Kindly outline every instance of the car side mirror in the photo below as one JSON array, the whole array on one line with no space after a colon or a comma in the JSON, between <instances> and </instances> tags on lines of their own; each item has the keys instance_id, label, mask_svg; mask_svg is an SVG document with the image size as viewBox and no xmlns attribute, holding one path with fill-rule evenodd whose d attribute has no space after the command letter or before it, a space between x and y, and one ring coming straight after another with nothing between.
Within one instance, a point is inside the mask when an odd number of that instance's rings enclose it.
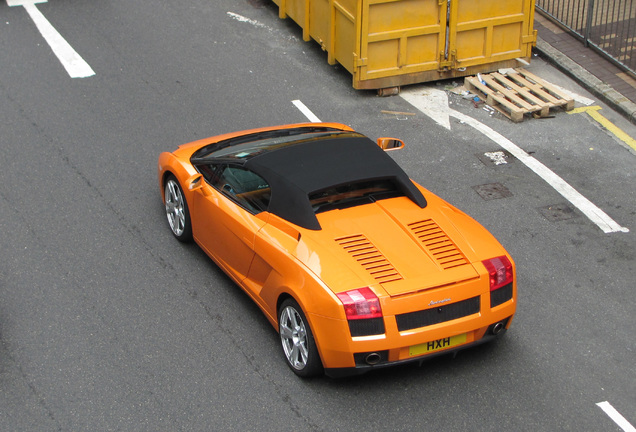
<instances>
[{"instance_id":1,"label":"car side mirror","mask_svg":"<svg viewBox=\"0 0 636 432\"><path fill-rule=\"evenodd\" d=\"M394 138L382 137L383 138L378 138L377 142L380 148L386 151L402 149L405 145L403 141L399 139Z\"/></svg>"},{"instance_id":2,"label":"car side mirror","mask_svg":"<svg viewBox=\"0 0 636 432\"><path fill-rule=\"evenodd\" d=\"M192 191L201 188L203 184L203 176L199 173L196 174L188 178L186 182L188 189L188 190Z\"/></svg>"}]
</instances>

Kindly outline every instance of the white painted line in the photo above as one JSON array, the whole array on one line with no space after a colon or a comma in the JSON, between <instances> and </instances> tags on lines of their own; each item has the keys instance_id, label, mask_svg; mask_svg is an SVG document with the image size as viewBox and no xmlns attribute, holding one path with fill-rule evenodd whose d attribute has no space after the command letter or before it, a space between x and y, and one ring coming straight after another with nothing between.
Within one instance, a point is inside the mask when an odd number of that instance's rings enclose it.
<instances>
[{"instance_id":1,"label":"white painted line","mask_svg":"<svg viewBox=\"0 0 636 432\"><path fill-rule=\"evenodd\" d=\"M47 0L7 0L8 6L23 6L30 16L38 29L66 70L71 78L82 78L95 75L94 71L90 67L57 31L37 8L35 3L45 3Z\"/></svg>"},{"instance_id":2,"label":"white painted line","mask_svg":"<svg viewBox=\"0 0 636 432\"><path fill-rule=\"evenodd\" d=\"M307 117L310 122L312 122L317 123L322 121L310 111L300 100L295 100L291 102Z\"/></svg>"},{"instance_id":3,"label":"white painted line","mask_svg":"<svg viewBox=\"0 0 636 432\"><path fill-rule=\"evenodd\" d=\"M622 429L626 432L636 432L636 428L629 423L609 402L606 401L595 404L598 406Z\"/></svg>"},{"instance_id":4,"label":"white painted line","mask_svg":"<svg viewBox=\"0 0 636 432\"><path fill-rule=\"evenodd\" d=\"M445 107L440 104L441 95L436 95L436 106L442 113L456 118L474 128L498 144L514 156L543 179L573 205L583 213L605 233L620 232L629 232L629 229L621 226L617 223L604 212L572 187L559 176L502 135L471 117L449 108L447 103ZM446 95L444 91L428 87L423 94L421 87L417 92L411 91L406 99L402 93L403 98L417 108L426 104L420 102L414 105L410 100L416 100L429 94L440 93Z\"/></svg>"},{"instance_id":5,"label":"white painted line","mask_svg":"<svg viewBox=\"0 0 636 432\"><path fill-rule=\"evenodd\" d=\"M243 16L232 12L227 12L227 15L236 20L240 22L248 23L256 27L264 28L268 28L267 26L257 21Z\"/></svg>"},{"instance_id":6,"label":"white painted line","mask_svg":"<svg viewBox=\"0 0 636 432\"><path fill-rule=\"evenodd\" d=\"M6 0L8 6L10 7L19 6L23 6L27 4L32 4L45 3L49 0Z\"/></svg>"},{"instance_id":7,"label":"white painted line","mask_svg":"<svg viewBox=\"0 0 636 432\"><path fill-rule=\"evenodd\" d=\"M621 232L629 232L629 229L623 227L618 224L604 212L572 187L564 180L536 159L531 156L519 147L503 136L489 127L470 117L454 110L450 110L449 114L454 117L470 125L497 143L503 148L513 155L538 175L550 185L566 199L576 207L601 229L604 233Z\"/></svg>"},{"instance_id":8,"label":"white painted line","mask_svg":"<svg viewBox=\"0 0 636 432\"><path fill-rule=\"evenodd\" d=\"M260 22L256 20L251 19L236 13L227 11L228 16L237 21L242 23L246 23L258 28L266 30L271 33L277 33L279 37L282 37L287 40L296 41L297 39L296 37L287 33L281 35L279 31Z\"/></svg>"},{"instance_id":9,"label":"white painted line","mask_svg":"<svg viewBox=\"0 0 636 432\"><path fill-rule=\"evenodd\" d=\"M592 105L595 101L591 99L578 94L555 84L550 84L553 86L575 100L575 101L587 106L588 106Z\"/></svg>"}]
</instances>

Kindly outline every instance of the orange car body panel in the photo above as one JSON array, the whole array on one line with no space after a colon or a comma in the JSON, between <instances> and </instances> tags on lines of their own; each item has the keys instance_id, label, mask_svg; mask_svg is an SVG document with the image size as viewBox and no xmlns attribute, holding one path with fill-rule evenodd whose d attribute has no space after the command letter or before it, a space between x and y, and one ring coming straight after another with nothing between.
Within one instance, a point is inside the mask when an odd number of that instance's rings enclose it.
<instances>
[{"instance_id":1,"label":"orange car body panel","mask_svg":"<svg viewBox=\"0 0 636 432\"><path fill-rule=\"evenodd\" d=\"M190 191L189 183L197 173L189 160L194 151L210 143L254 132L302 126L293 124L220 135L180 146L175 152L160 154L158 167L161 192L167 173L175 175L183 189L190 211L195 242L257 303L273 326L277 329L277 308L284 296L292 296L303 309L314 335L324 368L355 368L353 353L388 351L389 363L427 357L411 348L461 334L462 340L455 348L481 340L491 324L505 320L508 328L516 309L516 273L513 260L495 238L473 219L420 186L429 205L422 209L406 197L392 198L350 208L317 214L322 230L310 230L293 224L267 212L252 215L206 183ZM379 298L384 320L385 334L352 338L344 309L336 293L369 286ZM479 296L479 313L449 321L404 331L397 330L396 315L434 308L447 302L456 302ZM488 273L481 260L506 255L513 266L512 299L491 308ZM449 265L436 255L435 249L416 234L423 224L438 230L443 241L448 242L459 263ZM381 255L384 266L378 274L375 267L362 265L358 258L344 246L349 239L363 241ZM329 123L324 125L350 131L346 125Z\"/></svg>"}]
</instances>

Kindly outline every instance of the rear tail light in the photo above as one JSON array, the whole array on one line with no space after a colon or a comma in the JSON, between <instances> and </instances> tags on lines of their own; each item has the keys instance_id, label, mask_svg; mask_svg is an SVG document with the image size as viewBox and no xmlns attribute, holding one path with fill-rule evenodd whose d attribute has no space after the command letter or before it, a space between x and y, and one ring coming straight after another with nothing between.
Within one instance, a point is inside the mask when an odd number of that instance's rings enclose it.
<instances>
[{"instance_id":1,"label":"rear tail light","mask_svg":"<svg viewBox=\"0 0 636 432\"><path fill-rule=\"evenodd\" d=\"M344 305L346 316L348 320L355 320L375 318L382 318L382 312L379 300L375 293L369 287L365 287L336 294Z\"/></svg>"},{"instance_id":2,"label":"rear tail light","mask_svg":"<svg viewBox=\"0 0 636 432\"><path fill-rule=\"evenodd\" d=\"M499 257L482 261L489 274L490 286L490 291L496 290L512 282L513 280L513 274L512 265L509 259L505 256L501 256Z\"/></svg>"}]
</instances>

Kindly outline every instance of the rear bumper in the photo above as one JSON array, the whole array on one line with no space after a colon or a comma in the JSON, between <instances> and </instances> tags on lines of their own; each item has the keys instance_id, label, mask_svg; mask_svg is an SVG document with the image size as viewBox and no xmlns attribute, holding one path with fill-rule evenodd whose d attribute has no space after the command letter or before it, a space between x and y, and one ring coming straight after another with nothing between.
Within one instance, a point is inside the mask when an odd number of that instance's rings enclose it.
<instances>
[{"instance_id":1,"label":"rear bumper","mask_svg":"<svg viewBox=\"0 0 636 432\"><path fill-rule=\"evenodd\" d=\"M366 336L353 336L346 320L341 320L310 314L309 317L323 365L328 376L354 375L378 368L412 362L419 362L436 355L460 350L489 340L505 329L509 328L516 311L516 287L509 291L510 300L499 303L498 299L491 300L491 292L485 292L476 297L470 290L460 297L456 287L452 287L455 293L447 295L442 291L432 296L424 295L410 296L404 299L405 303L396 305L396 300L382 306L388 313L383 317L384 329L383 334L370 334ZM444 305L429 306L433 298L448 298L452 296L458 300ZM492 330L497 323L499 332ZM398 310L407 313L396 314Z\"/></svg>"},{"instance_id":2,"label":"rear bumper","mask_svg":"<svg viewBox=\"0 0 636 432\"><path fill-rule=\"evenodd\" d=\"M455 354L460 351L466 349L491 341L503 336L506 332L512 317L505 319L506 323L500 331L495 333L493 330L494 324L489 326L484 336L477 340L452 348L447 349L416 357L392 361L385 360L385 356L380 355L381 360L376 364L366 364L356 361L356 366L352 367L334 368L324 368L325 375L334 378L341 378L361 375L374 370L412 363L417 363L421 364L425 361L442 355ZM368 355L376 353L360 353L359 359L362 359Z\"/></svg>"}]
</instances>

